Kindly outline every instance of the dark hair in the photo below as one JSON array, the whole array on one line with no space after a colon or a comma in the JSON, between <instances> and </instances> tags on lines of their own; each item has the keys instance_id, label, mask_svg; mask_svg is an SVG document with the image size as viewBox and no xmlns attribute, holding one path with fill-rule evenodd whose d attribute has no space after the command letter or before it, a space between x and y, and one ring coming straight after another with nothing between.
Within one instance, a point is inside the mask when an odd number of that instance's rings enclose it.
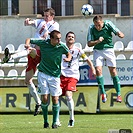
<instances>
[{"instance_id":1,"label":"dark hair","mask_svg":"<svg viewBox=\"0 0 133 133\"><path fill-rule=\"evenodd\" d=\"M47 8L43 11L46 12L50 12L51 17L52 16L55 16L55 10L52 8Z\"/></svg>"},{"instance_id":2,"label":"dark hair","mask_svg":"<svg viewBox=\"0 0 133 133\"><path fill-rule=\"evenodd\" d=\"M61 34L59 31L55 30L53 30L53 31L49 33L50 37L50 38L54 38L54 34L57 33L57 34Z\"/></svg>"},{"instance_id":3,"label":"dark hair","mask_svg":"<svg viewBox=\"0 0 133 133\"><path fill-rule=\"evenodd\" d=\"M96 15L93 19L93 22L96 22L100 20L101 22L102 20L102 16L97 15L97 17Z\"/></svg>"},{"instance_id":4,"label":"dark hair","mask_svg":"<svg viewBox=\"0 0 133 133\"><path fill-rule=\"evenodd\" d=\"M70 34L74 34L75 37L75 33L71 31L69 31L66 35L66 39L69 33Z\"/></svg>"}]
</instances>

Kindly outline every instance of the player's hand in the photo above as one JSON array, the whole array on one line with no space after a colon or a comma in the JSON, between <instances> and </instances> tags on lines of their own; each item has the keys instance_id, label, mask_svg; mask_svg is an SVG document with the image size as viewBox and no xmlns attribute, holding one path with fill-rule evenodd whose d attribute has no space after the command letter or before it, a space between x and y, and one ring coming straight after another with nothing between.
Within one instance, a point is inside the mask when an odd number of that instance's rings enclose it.
<instances>
[{"instance_id":1,"label":"player's hand","mask_svg":"<svg viewBox=\"0 0 133 133\"><path fill-rule=\"evenodd\" d=\"M29 24L30 19L28 18L26 18L24 22L25 26Z\"/></svg>"},{"instance_id":2,"label":"player's hand","mask_svg":"<svg viewBox=\"0 0 133 133\"><path fill-rule=\"evenodd\" d=\"M30 48L30 44L26 44L23 46L27 49Z\"/></svg>"},{"instance_id":3,"label":"player's hand","mask_svg":"<svg viewBox=\"0 0 133 133\"><path fill-rule=\"evenodd\" d=\"M124 36L125 35L121 32L117 32L118 37L123 38Z\"/></svg>"},{"instance_id":4,"label":"player's hand","mask_svg":"<svg viewBox=\"0 0 133 133\"><path fill-rule=\"evenodd\" d=\"M105 39L103 37L99 37L99 41L101 42Z\"/></svg>"},{"instance_id":5,"label":"player's hand","mask_svg":"<svg viewBox=\"0 0 133 133\"><path fill-rule=\"evenodd\" d=\"M66 62L68 62L72 59L70 58L65 58L63 60Z\"/></svg>"}]
</instances>

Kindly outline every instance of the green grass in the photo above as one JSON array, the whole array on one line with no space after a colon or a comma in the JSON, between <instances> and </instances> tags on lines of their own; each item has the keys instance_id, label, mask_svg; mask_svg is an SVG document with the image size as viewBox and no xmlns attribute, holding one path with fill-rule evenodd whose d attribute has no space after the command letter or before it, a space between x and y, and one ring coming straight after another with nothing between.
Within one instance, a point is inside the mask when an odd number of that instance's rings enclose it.
<instances>
[{"instance_id":1,"label":"green grass","mask_svg":"<svg viewBox=\"0 0 133 133\"><path fill-rule=\"evenodd\" d=\"M68 128L67 126L69 118L69 115L60 115L60 119L62 126L57 129L52 129L50 126L50 129L44 129L43 126L43 119L42 115L39 115L35 117L33 115L29 114L5 114L1 114L0 117L0 133L108 133L108 130L111 129L132 129L133 132L133 114L82 114L76 114L75 117L75 126L72 128ZM51 127L52 118L52 115L49 115L49 123Z\"/></svg>"}]
</instances>

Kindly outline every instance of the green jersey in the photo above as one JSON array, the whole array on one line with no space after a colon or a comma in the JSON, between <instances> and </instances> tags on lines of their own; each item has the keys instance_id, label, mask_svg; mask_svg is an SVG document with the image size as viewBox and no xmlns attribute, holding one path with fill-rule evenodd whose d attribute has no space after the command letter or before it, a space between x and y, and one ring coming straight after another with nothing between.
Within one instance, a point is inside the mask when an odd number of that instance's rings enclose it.
<instances>
[{"instance_id":1,"label":"green jersey","mask_svg":"<svg viewBox=\"0 0 133 133\"><path fill-rule=\"evenodd\" d=\"M46 40L33 39L33 37L30 41L31 44L35 44L39 46L40 46L41 58L40 64L38 66L38 70L45 73L45 74L56 77L60 77L61 70L61 66L62 54L66 54L70 51L69 50L64 44L60 43L58 45L54 46L50 43L50 39Z\"/></svg>"},{"instance_id":2,"label":"green jersey","mask_svg":"<svg viewBox=\"0 0 133 133\"><path fill-rule=\"evenodd\" d=\"M112 40L112 31L116 36L116 33L120 31L110 20L106 20L105 19L104 24L102 28L103 29L99 31L95 28L94 24L90 26L88 32L87 41L94 41L99 39L99 37L103 37L104 39L102 42L94 46L94 49L103 50L101 49L112 48L114 47Z\"/></svg>"}]
</instances>

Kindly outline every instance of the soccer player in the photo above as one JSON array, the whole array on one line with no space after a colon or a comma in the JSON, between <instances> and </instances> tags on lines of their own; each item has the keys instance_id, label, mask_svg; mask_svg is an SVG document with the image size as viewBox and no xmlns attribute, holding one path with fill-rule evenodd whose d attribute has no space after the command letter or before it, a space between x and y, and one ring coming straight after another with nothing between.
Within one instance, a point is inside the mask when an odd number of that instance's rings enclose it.
<instances>
[{"instance_id":1,"label":"soccer player","mask_svg":"<svg viewBox=\"0 0 133 133\"><path fill-rule=\"evenodd\" d=\"M93 24L90 26L89 27L87 39L88 43L89 48L90 47L94 46L94 52L93 50L94 59L94 63L96 71L96 77L98 85L101 91L102 98L102 102L105 103L107 99L107 96L104 87L104 79L102 73L102 67L104 64L105 61L106 65L107 66L108 66L111 76L113 80L113 83L117 93L117 97L116 101L118 102L122 102L121 94L120 90L121 86L120 87L120 82L116 69L116 60L113 47L114 47L112 40L112 33L113 33L119 37L122 38L124 37L124 34L109 20L105 20L105 22L102 18L102 16L95 16L93 19L94 24Z\"/></svg>"},{"instance_id":2,"label":"soccer player","mask_svg":"<svg viewBox=\"0 0 133 133\"><path fill-rule=\"evenodd\" d=\"M34 84L32 79L35 73L37 64L40 62L40 47L36 45L31 46L33 47L26 47L25 45L26 50L24 50L15 54L11 55L10 56L8 48L5 49L5 58L3 60L4 62L8 62L10 60L15 59L29 55L28 56L28 61L26 71L26 75L25 82L27 86L29 89L30 93L33 97L36 103L34 115L35 117L40 111L41 101L37 93L36 88ZM55 10L51 8L46 8L44 12L44 19L40 19L32 20L28 18L25 21L25 25L31 25L36 28L35 38L46 39L48 38L50 32L54 30L59 30L59 25L58 23L54 21L55 11Z\"/></svg>"},{"instance_id":3,"label":"soccer player","mask_svg":"<svg viewBox=\"0 0 133 133\"><path fill-rule=\"evenodd\" d=\"M69 50L64 44L60 43L61 38L61 34L59 31L55 30L53 30L50 34L50 39L46 40L28 39L26 41L26 47L30 47L30 43L33 44L35 44L40 47L41 56L41 60L39 65L38 68L38 91L41 95L42 102L41 106L44 119L44 128L49 128L48 117L48 99L49 93L52 97L52 100L53 104L52 109L53 113L53 117L52 128L56 128L58 127L57 120L59 109L60 108L58 102L59 97L62 93L62 91L60 87L60 80L61 66L62 54L63 54L67 55L62 59L66 62L69 62L71 59L71 54L69 51Z\"/></svg>"},{"instance_id":4,"label":"soccer player","mask_svg":"<svg viewBox=\"0 0 133 133\"><path fill-rule=\"evenodd\" d=\"M68 125L68 127L73 127L74 125L74 102L72 96L73 96L73 92L76 92L76 85L78 81L80 76L79 69L79 60L81 56L88 64L92 70L92 72L94 76L96 75L95 70L95 69L92 62L91 61L86 55L83 50L79 48L74 45L75 41L75 34L71 31L66 34L66 45L69 49L71 54L72 54L72 58L71 61L67 62L63 60L62 59L61 71L61 75L60 79L61 79L62 96L65 96L66 98L67 103L69 111L70 117ZM63 55L63 59L65 56L66 55Z\"/></svg>"}]
</instances>

